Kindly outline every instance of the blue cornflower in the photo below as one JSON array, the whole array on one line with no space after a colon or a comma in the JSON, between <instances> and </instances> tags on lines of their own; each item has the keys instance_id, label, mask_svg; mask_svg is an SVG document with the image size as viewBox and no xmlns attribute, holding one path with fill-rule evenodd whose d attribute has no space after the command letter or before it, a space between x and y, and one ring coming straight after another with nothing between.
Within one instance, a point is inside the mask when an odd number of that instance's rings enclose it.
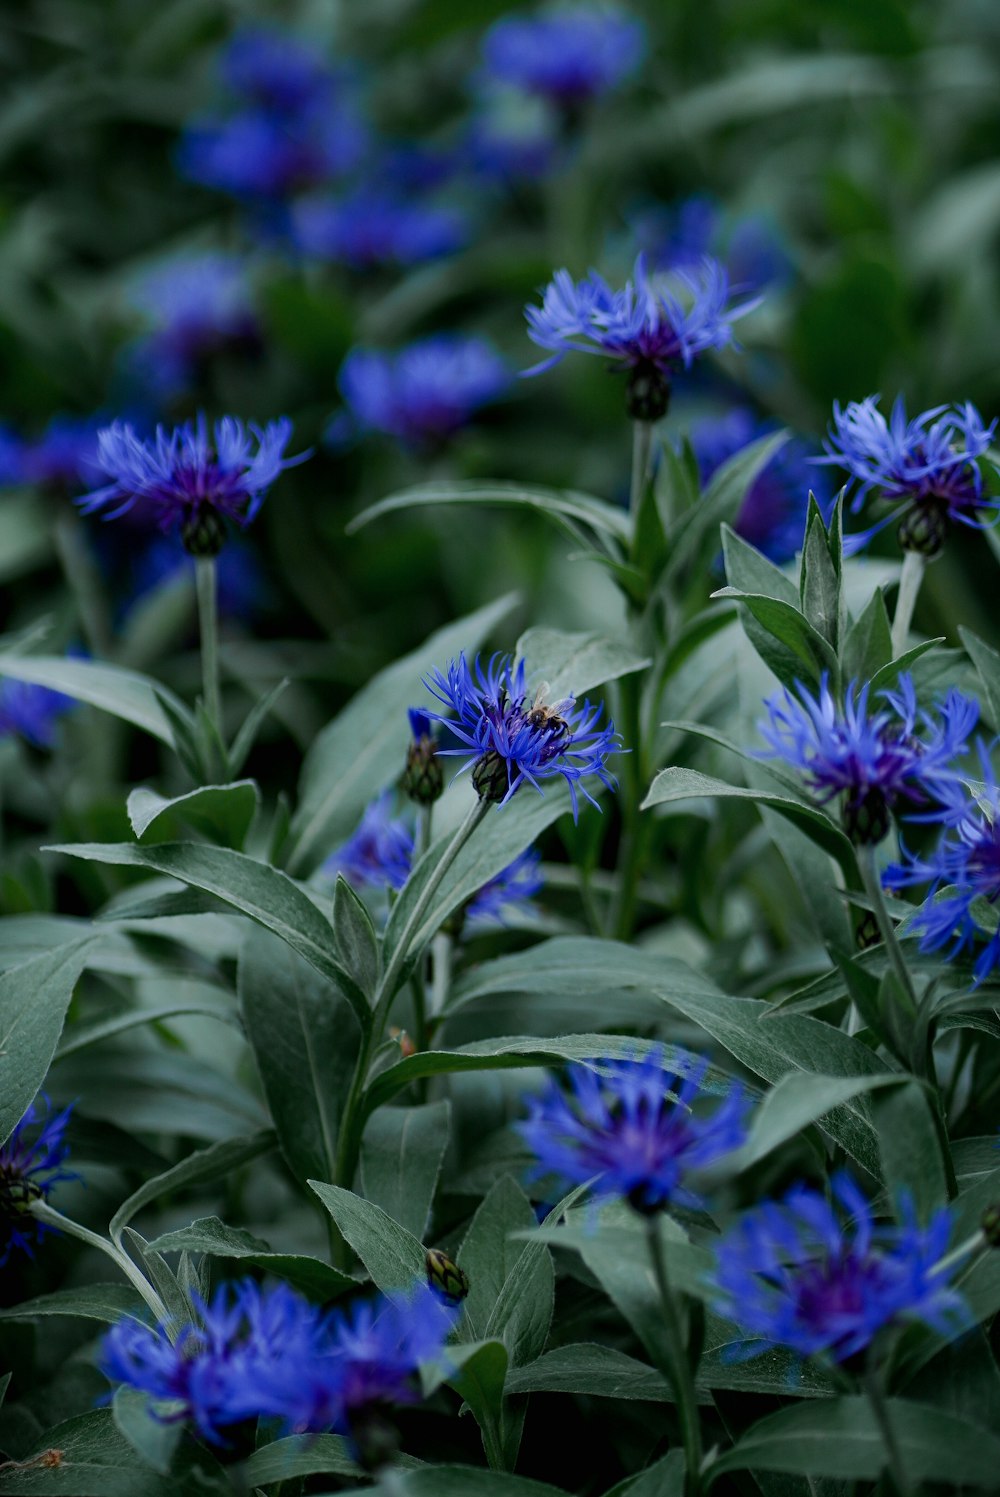
<instances>
[{"instance_id":1,"label":"blue cornflower","mask_svg":"<svg viewBox=\"0 0 1000 1497\"><path fill-rule=\"evenodd\" d=\"M16 486L26 481L24 466L25 443L18 433L8 426L0 424L0 487Z\"/></svg>"},{"instance_id":2,"label":"blue cornflower","mask_svg":"<svg viewBox=\"0 0 1000 1497\"><path fill-rule=\"evenodd\" d=\"M504 924L511 911L524 909L544 886L544 880L541 874L541 853L530 847L523 852L497 876L482 887L468 904L464 913L469 920Z\"/></svg>"},{"instance_id":3,"label":"blue cornflower","mask_svg":"<svg viewBox=\"0 0 1000 1497\"><path fill-rule=\"evenodd\" d=\"M877 1228L868 1201L848 1175L840 1173L830 1182L836 1206L818 1192L802 1185L789 1192L780 1203L768 1202L746 1213L718 1246L714 1283L719 1295L713 1308L749 1333L742 1357L752 1357L780 1345L805 1356L821 1355L841 1364L865 1350L881 1329L911 1320L923 1321L945 1336L952 1334L969 1320L962 1299L946 1282L952 1270L936 1268L947 1250L952 1218L947 1208L936 1213L927 1228L919 1226L910 1208L902 1225Z\"/></svg>"},{"instance_id":4,"label":"blue cornflower","mask_svg":"<svg viewBox=\"0 0 1000 1497\"><path fill-rule=\"evenodd\" d=\"M569 1067L571 1092L567 1093L551 1078L543 1095L528 1099L529 1119L515 1126L538 1159L532 1175L537 1179L555 1176L570 1186L593 1181L595 1194L624 1197L639 1212L651 1214L676 1204L697 1207L700 1198L688 1187L688 1177L742 1146L746 1136L745 1119L750 1100L735 1083L709 1114L694 1106L705 1099L701 1086L709 1062L694 1056L688 1057L686 1076L667 1073L662 1052L654 1048L641 1060L600 1061L601 1075L583 1063Z\"/></svg>"},{"instance_id":5,"label":"blue cornflower","mask_svg":"<svg viewBox=\"0 0 1000 1497\"><path fill-rule=\"evenodd\" d=\"M529 338L541 347L554 351L551 358L525 372L534 375L550 368L572 349L616 360L629 372L627 409L634 420L657 421L668 408L671 376L678 367L689 368L698 354L733 343L732 323L759 304L759 298L732 305L727 271L715 260L704 256L697 273L684 268L650 278L643 254L635 262L634 280L616 293L594 269L586 279L575 284L567 270L558 270L543 295L542 307L526 307Z\"/></svg>"},{"instance_id":6,"label":"blue cornflower","mask_svg":"<svg viewBox=\"0 0 1000 1497\"><path fill-rule=\"evenodd\" d=\"M194 1296L192 1321L181 1327L170 1327L176 1334L172 1343L165 1325L151 1328L126 1317L104 1336L100 1365L108 1378L143 1391L156 1401L174 1406L162 1416L170 1420L191 1419L202 1436L215 1443L224 1442L226 1427L263 1414L285 1415L288 1426L297 1428L276 1396L291 1380L324 1359L328 1331L324 1314L283 1284L263 1291L254 1281L248 1279L234 1286L223 1285L208 1304Z\"/></svg>"},{"instance_id":7,"label":"blue cornflower","mask_svg":"<svg viewBox=\"0 0 1000 1497\"><path fill-rule=\"evenodd\" d=\"M802 547L809 492L812 488L824 513L829 512L831 497L827 484L810 467L810 454L805 444L796 438L786 442L755 479L745 495L733 525L734 531L779 565L791 560ZM723 415L695 422L690 433L691 445L697 459L702 487L706 486L718 468L732 456L773 429L744 407L734 407Z\"/></svg>"},{"instance_id":8,"label":"blue cornflower","mask_svg":"<svg viewBox=\"0 0 1000 1497\"><path fill-rule=\"evenodd\" d=\"M980 946L973 968L976 986L1000 964L1000 926L987 940L983 926L976 918L977 901L987 901L995 907L1000 897L1000 792L984 749L980 749L986 783L977 784L973 795L957 782L937 818L946 823L936 847L923 858L903 847L903 861L886 869L882 880L890 889L929 884L925 903L912 922L915 929L922 932L921 949L930 952L948 946L947 959Z\"/></svg>"},{"instance_id":9,"label":"blue cornflower","mask_svg":"<svg viewBox=\"0 0 1000 1497\"><path fill-rule=\"evenodd\" d=\"M941 801L957 778L956 759L968 750L968 740L978 720L978 704L953 687L937 706L938 717L918 707L911 675L900 674L897 690L878 692L886 705L876 711L869 710L869 685L857 691L853 683L847 689L842 710L834 701L824 672L817 699L797 681L798 700L786 689L766 702L770 720L757 724L770 749L760 757L782 758L802 772L808 786L823 804L843 794L842 815L848 835L858 844L878 843L888 832L890 815L925 808Z\"/></svg>"},{"instance_id":10,"label":"blue cornflower","mask_svg":"<svg viewBox=\"0 0 1000 1497\"><path fill-rule=\"evenodd\" d=\"M336 180L357 167L367 147L367 134L350 105L344 100L330 97L290 115L252 106L225 118L203 121L186 128L177 148L176 159L179 170L192 181L249 201L278 201Z\"/></svg>"},{"instance_id":11,"label":"blue cornflower","mask_svg":"<svg viewBox=\"0 0 1000 1497\"><path fill-rule=\"evenodd\" d=\"M265 107L291 114L314 102L330 88L332 81L331 71L324 58L302 40L276 27L248 26L238 30L226 47L221 62L222 76L234 92Z\"/></svg>"},{"instance_id":12,"label":"blue cornflower","mask_svg":"<svg viewBox=\"0 0 1000 1497\"><path fill-rule=\"evenodd\" d=\"M0 738L11 736L19 737L39 748L51 748L55 741L56 723L59 717L77 705L73 698L46 687L7 677L0 681Z\"/></svg>"},{"instance_id":13,"label":"blue cornflower","mask_svg":"<svg viewBox=\"0 0 1000 1497\"><path fill-rule=\"evenodd\" d=\"M55 415L39 437L23 444L21 462L24 481L55 491L66 493L78 490L98 472L97 457L99 422L93 417Z\"/></svg>"},{"instance_id":14,"label":"blue cornflower","mask_svg":"<svg viewBox=\"0 0 1000 1497\"><path fill-rule=\"evenodd\" d=\"M621 741L610 721L603 729L597 726L603 708L586 702L578 709L572 696L557 704L546 704L540 692L530 699L525 686L525 661L514 667L509 656L494 655L485 671L478 659L474 671L470 670L463 654L443 673L435 670L424 683L448 713L429 712L427 716L446 725L463 747L437 750L442 755L466 755L472 760L472 782L481 799L505 804L525 780L542 793L541 780L561 775L569 787L574 816L578 814L577 787L592 804L597 804L582 781L592 773L609 789L616 783L604 768L608 755L621 750Z\"/></svg>"},{"instance_id":15,"label":"blue cornflower","mask_svg":"<svg viewBox=\"0 0 1000 1497\"><path fill-rule=\"evenodd\" d=\"M341 368L338 384L357 425L363 429L385 433L412 447L432 446L444 442L468 422L477 410L501 396L510 383L510 370L487 339L446 332L420 340L393 354L360 348L350 351Z\"/></svg>"},{"instance_id":16,"label":"blue cornflower","mask_svg":"<svg viewBox=\"0 0 1000 1497\"><path fill-rule=\"evenodd\" d=\"M106 509L108 518L115 518L138 504L164 531L179 530L187 549L194 555L215 555L223 547L227 520L244 527L254 519L264 501L267 490L283 469L305 459L308 453L289 460L282 456L293 427L287 417L269 423L263 428L228 416L215 423L213 442L203 416L195 424L187 423L170 431L158 426L154 440L142 440L128 422L116 422L99 433L98 466L113 480L80 501L84 514Z\"/></svg>"},{"instance_id":17,"label":"blue cornflower","mask_svg":"<svg viewBox=\"0 0 1000 1497\"><path fill-rule=\"evenodd\" d=\"M892 506L889 514L870 529L852 538L853 550L860 549L874 534L897 519L901 547L931 556L938 552L952 522L983 529L1000 510L1000 498L984 494L979 459L988 451L996 431L996 419L987 426L973 404L934 407L907 421L902 395L897 397L888 422L877 408L880 396L875 395L842 408L836 403L823 458L816 460L845 468L857 486L851 509L856 514L872 490Z\"/></svg>"},{"instance_id":18,"label":"blue cornflower","mask_svg":"<svg viewBox=\"0 0 1000 1497\"><path fill-rule=\"evenodd\" d=\"M465 216L458 208L416 200L408 200L398 193L362 187L339 199L322 196L306 197L292 206L291 233L299 249L307 256L342 263L358 271L416 264L452 253L468 240L469 226Z\"/></svg>"},{"instance_id":19,"label":"blue cornflower","mask_svg":"<svg viewBox=\"0 0 1000 1497\"><path fill-rule=\"evenodd\" d=\"M366 807L360 824L352 836L328 858L324 865L324 872L333 875L340 873L354 886L401 889L409 877L414 855L414 835L408 819L392 817L392 793L386 791Z\"/></svg>"},{"instance_id":20,"label":"blue cornflower","mask_svg":"<svg viewBox=\"0 0 1000 1497\"><path fill-rule=\"evenodd\" d=\"M31 1103L7 1140L0 1148L0 1268L4 1267L14 1250L20 1250L33 1257L33 1245L53 1229L33 1216L30 1209L32 1201L46 1200L56 1184L77 1177L62 1167L69 1153L64 1134L72 1108L68 1107L54 1116L50 1114L48 1099L42 1096L43 1110L39 1108L37 1099Z\"/></svg>"},{"instance_id":21,"label":"blue cornflower","mask_svg":"<svg viewBox=\"0 0 1000 1497\"><path fill-rule=\"evenodd\" d=\"M154 326L154 331L134 348L133 359L147 382L168 395L194 383L207 359L224 350L251 354L260 351L261 331L252 303L243 260L234 255L208 251L158 267L143 278L132 295L134 304Z\"/></svg>"},{"instance_id":22,"label":"blue cornflower","mask_svg":"<svg viewBox=\"0 0 1000 1497\"><path fill-rule=\"evenodd\" d=\"M640 22L611 7L584 3L560 5L538 15L505 17L491 25L482 42L485 70L497 80L545 97L566 111L575 111L591 100L613 90L635 71L643 57L645 38Z\"/></svg>"}]
</instances>

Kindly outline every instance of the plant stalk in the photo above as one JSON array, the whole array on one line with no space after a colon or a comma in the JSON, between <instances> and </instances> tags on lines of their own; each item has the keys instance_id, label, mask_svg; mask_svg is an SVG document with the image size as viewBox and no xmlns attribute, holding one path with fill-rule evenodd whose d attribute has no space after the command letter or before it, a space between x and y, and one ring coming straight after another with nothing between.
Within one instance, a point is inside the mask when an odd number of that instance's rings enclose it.
<instances>
[{"instance_id":1,"label":"plant stalk","mask_svg":"<svg viewBox=\"0 0 1000 1497\"><path fill-rule=\"evenodd\" d=\"M926 567L926 559L919 551L905 550L892 626L891 637L893 659L897 659L904 653L914 610Z\"/></svg>"},{"instance_id":2,"label":"plant stalk","mask_svg":"<svg viewBox=\"0 0 1000 1497\"><path fill-rule=\"evenodd\" d=\"M919 1007L911 976L898 941L894 925L889 915L875 859L877 854L874 845L867 844L858 849L858 863L864 887L880 930L892 970L911 1007L911 1016L915 1017Z\"/></svg>"},{"instance_id":3,"label":"plant stalk","mask_svg":"<svg viewBox=\"0 0 1000 1497\"><path fill-rule=\"evenodd\" d=\"M204 706L209 719L221 739L222 735L219 671L217 590L217 574L215 557L195 557L197 601L200 637Z\"/></svg>"},{"instance_id":4,"label":"plant stalk","mask_svg":"<svg viewBox=\"0 0 1000 1497\"><path fill-rule=\"evenodd\" d=\"M916 1490L910 1481L903 1462L901 1451L891 1420L880 1377L876 1369L869 1365L864 1374L865 1389L886 1448L888 1471L893 1485L899 1497L912 1497Z\"/></svg>"},{"instance_id":5,"label":"plant stalk","mask_svg":"<svg viewBox=\"0 0 1000 1497\"><path fill-rule=\"evenodd\" d=\"M701 1490L701 1476L703 1461L703 1449L699 1410L693 1376L682 1331L677 1300L671 1288L659 1228L659 1216L648 1216L646 1220L646 1234L652 1268L661 1303L662 1321L668 1345L668 1356L662 1369L673 1391L681 1427L686 1461L686 1497L697 1497Z\"/></svg>"},{"instance_id":6,"label":"plant stalk","mask_svg":"<svg viewBox=\"0 0 1000 1497\"><path fill-rule=\"evenodd\" d=\"M42 1200L32 1201L29 1209L38 1220L80 1240L111 1258L136 1289L153 1313L158 1323L165 1325L169 1319L167 1309L157 1292L124 1251L119 1249L108 1239L102 1237L57 1211Z\"/></svg>"},{"instance_id":7,"label":"plant stalk","mask_svg":"<svg viewBox=\"0 0 1000 1497\"><path fill-rule=\"evenodd\" d=\"M632 460L630 484L630 515L634 526L636 522L645 484L649 463L653 428L650 422L635 420L633 424Z\"/></svg>"}]
</instances>

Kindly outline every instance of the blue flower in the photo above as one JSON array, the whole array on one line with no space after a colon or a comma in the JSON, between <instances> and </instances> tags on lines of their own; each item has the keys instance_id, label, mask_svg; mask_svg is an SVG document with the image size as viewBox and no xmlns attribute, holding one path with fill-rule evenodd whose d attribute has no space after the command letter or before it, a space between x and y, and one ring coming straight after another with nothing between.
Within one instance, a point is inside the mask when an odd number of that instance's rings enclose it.
<instances>
[{"instance_id":1,"label":"blue flower","mask_svg":"<svg viewBox=\"0 0 1000 1497\"><path fill-rule=\"evenodd\" d=\"M719 1294L713 1309L745 1330L749 1339L739 1355L751 1357L778 1346L792 1349L803 1357L821 1355L839 1364L865 1350L881 1329L906 1321L919 1320L946 1336L968 1323L962 1298L946 1284L951 1271L936 1268L947 1249L952 1219L947 1208L937 1212L927 1228L920 1227L909 1209L901 1226L877 1228L868 1202L849 1176L841 1173L831 1181L835 1205L817 1191L801 1186L790 1191L780 1203L768 1202L748 1212L718 1245L714 1284Z\"/></svg>"},{"instance_id":2,"label":"blue flower","mask_svg":"<svg viewBox=\"0 0 1000 1497\"><path fill-rule=\"evenodd\" d=\"M329 90L333 81L330 69L319 53L291 34L276 27L249 26L239 29L227 45L222 58L221 71L230 88L245 98L265 107L289 114L312 104Z\"/></svg>"},{"instance_id":3,"label":"blue flower","mask_svg":"<svg viewBox=\"0 0 1000 1497\"><path fill-rule=\"evenodd\" d=\"M173 1342L165 1324L152 1329L126 1317L104 1336L100 1366L110 1379L140 1390L159 1402L175 1405L164 1417L172 1420L191 1419L202 1436L216 1444L224 1441L226 1427L263 1414L288 1415L275 1391L325 1358L327 1330L324 1314L284 1285L263 1290L250 1279L233 1286L221 1286L208 1305L195 1296L193 1318L186 1326L171 1326Z\"/></svg>"},{"instance_id":4,"label":"blue flower","mask_svg":"<svg viewBox=\"0 0 1000 1497\"><path fill-rule=\"evenodd\" d=\"M338 179L359 165L368 142L362 125L346 101L330 99L290 117L253 106L227 117L189 125L180 139L176 156L179 170L192 181L249 201L279 201Z\"/></svg>"},{"instance_id":5,"label":"blue flower","mask_svg":"<svg viewBox=\"0 0 1000 1497\"><path fill-rule=\"evenodd\" d=\"M825 803L842 794L844 827L855 843L877 843L888 833L890 815L928 807L944 798L957 778L956 758L968 750L968 739L978 720L978 704L952 687L937 708L939 719L917 705L913 680L907 672L899 676L898 691L880 691L885 706L876 711L869 710L869 685L857 692L853 684L847 688L843 709L834 701L824 672L818 699L797 682L798 700L787 689L766 702L770 718L757 726L770 747L761 757L782 758L803 773L808 787Z\"/></svg>"},{"instance_id":6,"label":"blue flower","mask_svg":"<svg viewBox=\"0 0 1000 1497\"><path fill-rule=\"evenodd\" d=\"M971 795L957 781L935 819L946 823L936 846L924 857L903 848L903 861L884 870L883 883L894 891L909 886L929 885L924 905L912 921L914 929L922 932L921 950L934 952L948 946L947 959L979 947L974 964L974 978L977 986L1000 964L1000 925L988 939L976 912L977 901L986 901L995 908L1000 897L1000 792L985 752L981 747L985 783L978 784Z\"/></svg>"},{"instance_id":7,"label":"blue flower","mask_svg":"<svg viewBox=\"0 0 1000 1497\"><path fill-rule=\"evenodd\" d=\"M644 52L644 30L639 22L612 8L590 4L566 4L530 17L512 16L500 19L487 31L482 45L486 70L493 78L547 98L566 110L574 110L617 87L637 69Z\"/></svg>"},{"instance_id":8,"label":"blue flower","mask_svg":"<svg viewBox=\"0 0 1000 1497\"><path fill-rule=\"evenodd\" d=\"M22 738L36 747L47 749L54 745L57 719L77 705L73 698L46 687L8 677L0 681L0 738L14 736Z\"/></svg>"},{"instance_id":9,"label":"blue flower","mask_svg":"<svg viewBox=\"0 0 1000 1497\"><path fill-rule=\"evenodd\" d=\"M888 422L878 409L879 395L849 404L844 410L836 403L822 461L846 469L856 488L851 511L859 512L871 490L892 506L888 515L868 530L852 538L853 550L861 549L873 535L893 521L900 520L899 539L903 548L936 555L952 522L983 529L1000 510L1000 499L984 494L979 460L992 444L997 420L986 426L974 405L933 407L908 421L902 396L897 397Z\"/></svg>"},{"instance_id":10,"label":"blue flower","mask_svg":"<svg viewBox=\"0 0 1000 1497\"><path fill-rule=\"evenodd\" d=\"M55 491L68 492L79 490L97 472L98 422L95 418L64 415L55 415L40 436L23 444L21 462L24 481Z\"/></svg>"},{"instance_id":11,"label":"blue flower","mask_svg":"<svg viewBox=\"0 0 1000 1497\"><path fill-rule=\"evenodd\" d=\"M523 96L489 98L484 104L481 100L466 130L462 153L473 173L482 180L506 184L539 179L549 173L557 157L558 137L552 114L541 101L525 100Z\"/></svg>"},{"instance_id":12,"label":"blue flower","mask_svg":"<svg viewBox=\"0 0 1000 1497\"><path fill-rule=\"evenodd\" d=\"M137 505L166 531L179 529L188 550L195 554L216 554L224 542L226 521L245 526L255 518L272 483L283 469L305 459L308 454L286 460L282 454L291 434L291 422L285 417L261 427L228 416L215 423L213 442L203 416L195 424L187 423L170 431L158 426L154 440L142 440L128 422L116 422L99 433L98 466L113 480L80 501L84 513L107 510L107 518L115 518Z\"/></svg>"},{"instance_id":13,"label":"blue flower","mask_svg":"<svg viewBox=\"0 0 1000 1497\"><path fill-rule=\"evenodd\" d=\"M657 420L667 411L672 373L679 367L689 368L699 354L733 343L732 324L758 304L759 299L732 305L727 273L717 261L705 256L697 273L684 269L650 278L643 255L636 259L634 278L616 293L594 269L585 280L574 283L567 270L558 270L543 296L542 307L526 307L529 338L541 347L554 351L551 358L525 372L534 375L550 368L572 350L617 360L629 373L628 409L634 420Z\"/></svg>"},{"instance_id":14,"label":"blue flower","mask_svg":"<svg viewBox=\"0 0 1000 1497\"><path fill-rule=\"evenodd\" d=\"M511 382L508 367L487 339L447 332L425 338L393 354L360 348L350 351L339 374L340 389L357 425L366 430L383 432L413 447L441 444L467 423L478 409L500 397Z\"/></svg>"},{"instance_id":15,"label":"blue flower","mask_svg":"<svg viewBox=\"0 0 1000 1497\"><path fill-rule=\"evenodd\" d=\"M497 876L482 887L468 904L465 912L468 919L473 921L505 923L511 912L523 910L544 886L544 880L540 872L541 856L537 850L530 848L523 852Z\"/></svg>"},{"instance_id":16,"label":"blue flower","mask_svg":"<svg viewBox=\"0 0 1000 1497\"><path fill-rule=\"evenodd\" d=\"M699 1057L689 1056L685 1077L665 1072L663 1053L655 1048L642 1060L599 1061L600 1074L582 1063L569 1067L570 1094L551 1078L542 1097L528 1098L529 1120L515 1125L537 1158L534 1179L556 1176L568 1186L592 1181L595 1194L624 1197L639 1213L655 1213L675 1203L690 1207L701 1203L689 1186L687 1177L739 1148L745 1140L748 1097L734 1084L710 1113L697 1105L705 1101L702 1084L708 1063Z\"/></svg>"},{"instance_id":17,"label":"blue flower","mask_svg":"<svg viewBox=\"0 0 1000 1497\"><path fill-rule=\"evenodd\" d=\"M611 721L603 729L597 726L603 708L586 702L578 709L572 697L556 704L546 704L540 692L530 699L526 690L524 660L515 669L509 656L494 655L485 671L477 658L475 671L469 669L463 653L444 673L435 670L424 684L448 712L430 712L428 716L446 725L463 747L439 750L439 754L468 756L472 762L472 781L481 799L505 804L525 781L542 793L541 780L560 775L568 784L575 818L578 813L577 788L593 805L597 804L582 781L592 773L609 789L616 783L604 768L608 756L622 748Z\"/></svg>"},{"instance_id":18,"label":"blue flower","mask_svg":"<svg viewBox=\"0 0 1000 1497\"><path fill-rule=\"evenodd\" d=\"M408 266L452 253L466 242L469 233L467 220L460 210L444 205L406 199L397 194L364 186L339 199L322 196L306 197L292 206L291 234L299 249L307 256L346 264L352 269L363 271L386 266Z\"/></svg>"},{"instance_id":19,"label":"blue flower","mask_svg":"<svg viewBox=\"0 0 1000 1497\"><path fill-rule=\"evenodd\" d=\"M194 383L207 359L224 350L254 353L260 350L261 330L253 308L243 260L234 255L209 252L162 265L142 278L133 296L134 303L156 329L133 349L133 362L145 381L167 396Z\"/></svg>"},{"instance_id":20,"label":"blue flower","mask_svg":"<svg viewBox=\"0 0 1000 1497\"><path fill-rule=\"evenodd\" d=\"M825 515L829 512L831 497L828 487L810 466L810 454L804 443L794 438L786 442L754 480L744 498L732 527L737 533L778 565L791 560L802 547L809 492L812 488ZM695 422L690 433L691 445L697 459L701 484L705 487L722 463L773 429L744 407L734 407L723 415Z\"/></svg>"},{"instance_id":21,"label":"blue flower","mask_svg":"<svg viewBox=\"0 0 1000 1497\"><path fill-rule=\"evenodd\" d=\"M48 1099L42 1097L44 1111L38 1107L38 1099L31 1103L7 1140L0 1148L0 1268L4 1267L15 1249L34 1257L33 1247L51 1228L34 1217L30 1209L32 1201L46 1200L57 1183L78 1177L62 1167L70 1151L63 1138L71 1111L71 1106L54 1116L50 1114Z\"/></svg>"},{"instance_id":22,"label":"blue flower","mask_svg":"<svg viewBox=\"0 0 1000 1497\"><path fill-rule=\"evenodd\" d=\"M24 462L25 444L23 440L16 432L6 425L0 425L0 487L16 486L26 481Z\"/></svg>"},{"instance_id":23,"label":"blue flower","mask_svg":"<svg viewBox=\"0 0 1000 1497\"><path fill-rule=\"evenodd\" d=\"M392 817L392 795L386 791L366 807L359 826L352 836L328 858L324 865L324 872L333 875L340 873L355 887L391 888L401 889L408 879L413 860L414 835L407 819Z\"/></svg>"},{"instance_id":24,"label":"blue flower","mask_svg":"<svg viewBox=\"0 0 1000 1497\"><path fill-rule=\"evenodd\" d=\"M670 208L657 205L643 209L631 219L634 238L657 267L697 268L706 255L715 256L725 264L732 285L743 291L761 291L767 286L786 281L792 271L789 258L775 231L766 219L754 216L732 220L716 200L706 195L695 195Z\"/></svg>"}]
</instances>

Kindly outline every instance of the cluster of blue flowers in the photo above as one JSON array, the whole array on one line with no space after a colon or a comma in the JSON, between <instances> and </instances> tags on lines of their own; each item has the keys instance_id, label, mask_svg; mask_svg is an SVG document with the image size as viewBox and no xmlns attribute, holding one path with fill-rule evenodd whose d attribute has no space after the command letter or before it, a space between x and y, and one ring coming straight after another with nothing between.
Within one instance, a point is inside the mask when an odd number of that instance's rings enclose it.
<instances>
[{"instance_id":1,"label":"cluster of blue flowers","mask_svg":"<svg viewBox=\"0 0 1000 1497\"><path fill-rule=\"evenodd\" d=\"M276 1419L289 1434L334 1431L351 1439L359 1456L365 1458L364 1429L367 1416L385 1406L419 1401L418 1370L446 1355L445 1344L455 1322L455 1310L423 1284L394 1299L358 1302L345 1310L325 1312L283 1284L265 1290L250 1279L220 1288L208 1304L195 1297L189 1323L152 1328L125 1317L105 1335L100 1363L108 1378L145 1392L155 1404L168 1405L164 1418L190 1420L205 1440L224 1444L230 1429L248 1419Z\"/></svg>"},{"instance_id":2,"label":"cluster of blue flowers","mask_svg":"<svg viewBox=\"0 0 1000 1497\"><path fill-rule=\"evenodd\" d=\"M808 787L823 804L842 796L842 814L846 831L859 844L877 843L888 833L891 815L926 814L950 799L959 776L958 759L969 750L969 740L979 718L978 704L953 687L937 706L935 714L919 707L911 675L902 673L896 690L878 693L885 705L874 711L870 706L870 687L847 687L842 708L835 700L825 674L816 698L799 682L796 698L787 689L767 701L769 718L758 725L770 748L761 757L781 758L801 772Z\"/></svg>"},{"instance_id":3,"label":"cluster of blue flowers","mask_svg":"<svg viewBox=\"0 0 1000 1497\"><path fill-rule=\"evenodd\" d=\"M443 672L436 670L424 682L446 712L430 711L428 717L445 725L462 746L438 750L441 754L467 757L471 763L473 783L481 799L505 804L525 781L541 792L539 781L560 776L569 788L575 818L578 812L578 789L593 805L597 804L583 781L592 774L610 789L615 782L605 767L608 757L622 748L612 722L598 727L603 708L586 702L578 708L573 698L549 705L542 694L528 696L524 660L515 666L509 656L494 655L486 668L478 659L471 669L463 654Z\"/></svg>"},{"instance_id":4,"label":"cluster of blue flowers","mask_svg":"<svg viewBox=\"0 0 1000 1497\"><path fill-rule=\"evenodd\" d=\"M4 1267L14 1251L19 1250L32 1257L34 1245L53 1229L30 1213L32 1201L46 1200L58 1183L77 1177L63 1167L70 1151L64 1137L72 1107L52 1115L47 1098L43 1097L31 1103L7 1140L0 1148L0 1268Z\"/></svg>"}]
</instances>

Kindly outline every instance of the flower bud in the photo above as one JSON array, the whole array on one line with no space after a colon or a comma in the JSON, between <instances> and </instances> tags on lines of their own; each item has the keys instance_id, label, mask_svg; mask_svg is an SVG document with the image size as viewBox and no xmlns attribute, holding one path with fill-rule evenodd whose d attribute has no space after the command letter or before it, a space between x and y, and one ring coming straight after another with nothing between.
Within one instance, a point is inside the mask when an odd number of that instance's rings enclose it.
<instances>
[{"instance_id":1,"label":"flower bud","mask_svg":"<svg viewBox=\"0 0 1000 1497\"><path fill-rule=\"evenodd\" d=\"M626 411L631 420L652 423L662 419L669 407L671 392L669 376L653 364L639 363L632 368L628 376L626 392Z\"/></svg>"},{"instance_id":2,"label":"flower bud","mask_svg":"<svg viewBox=\"0 0 1000 1497\"><path fill-rule=\"evenodd\" d=\"M199 503L192 510L181 526L181 536L186 551L194 557L211 558L217 556L222 549L226 538L225 523L219 512L209 504Z\"/></svg>"},{"instance_id":3,"label":"flower bud","mask_svg":"<svg viewBox=\"0 0 1000 1497\"><path fill-rule=\"evenodd\" d=\"M889 831L890 821L889 807L884 792L876 787L871 787L860 794L851 796L844 807L843 822L845 831L855 846L873 845L882 841Z\"/></svg>"},{"instance_id":4,"label":"flower bud","mask_svg":"<svg viewBox=\"0 0 1000 1497\"><path fill-rule=\"evenodd\" d=\"M434 738L422 737L410 743L407 752L406 764L402 780L402 788L410 799L423 806L431 805L441 796L444 786L443 773Z\"/></svg>"},{"instance_id":5,"label":"flower bud","mask_svg":"<svg viewBox=\"0 0 1000 1497\"><path fill-rule=\"evenodd\" d=\"M980 1223L987 1245L992 1248L1000 1248L1000 1202L995 1202L985 1209L981 1217Z\"/></svg>"},{"instance_id":6,"label":"flower bud","mask_svg":"<svg viewBox=\"0 0 1000 1497\"><path fill-rule=\"evenodd\" d=\"M905 514L898 528L898 539L902 550L916 552L928 558L938 555L946 539L950 524L947 504L931 497L917 502Z\"/></svg>"},{"instance_id":7,"label":"flower bud","mask_svg":"<svg viewBox=\"0 0 1000 1497\"><path fill-rule=\"evenodd\" d=\"M457 1305L465 1299L469 1291L469 1279L465 1272L449 1257L443 1251L436 1249L427 1250L425 1261L428 1285L442 1299L449 1305Z\"/></svg>"},{"instance_id":8,"label":"flower bud","mask_svg":"<svg viewBox=\"0 0 1000 1497\"><path fill-rule=\"evenodd\" d=\"M864 911L855 928L855 943L858 950L866 950L879 944L883 939L875 915L870 911Z\"/></svg>"},{"instance_id":9,"label":"flower bud","mask_svg":"<svg viewBox=\"0 0 1000 1497\"><path fill-rule=\"evenodd\" d=\"M494 750L489 750L476 760L472 769L472 783L481 800L497 804L504 799L510 787L507 763L503 756Z\"/></svg>"}]
</instances>

